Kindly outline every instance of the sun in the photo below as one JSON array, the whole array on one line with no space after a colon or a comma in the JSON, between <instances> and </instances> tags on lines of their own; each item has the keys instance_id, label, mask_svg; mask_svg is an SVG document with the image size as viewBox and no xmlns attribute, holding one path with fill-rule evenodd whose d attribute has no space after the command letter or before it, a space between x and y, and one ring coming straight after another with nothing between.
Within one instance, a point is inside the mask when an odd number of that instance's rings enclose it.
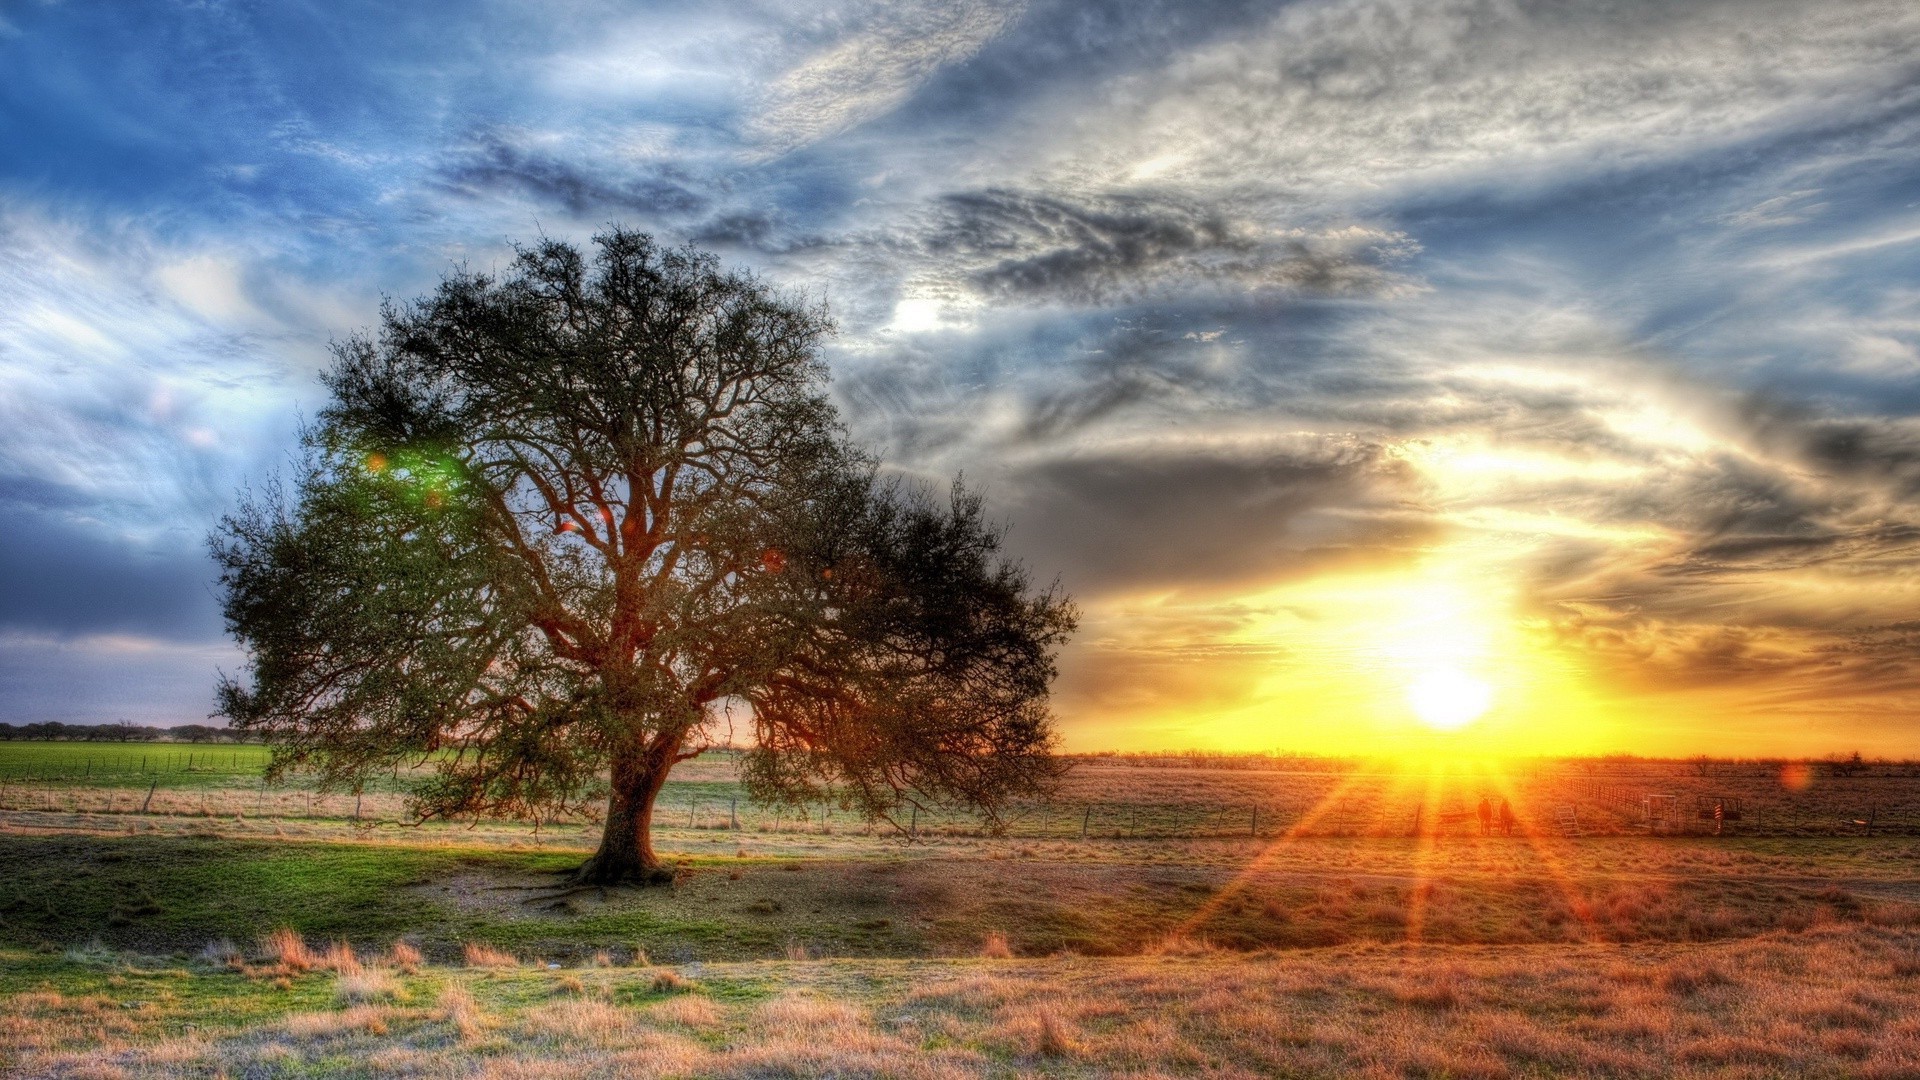
<instances>
[{"instance_id":1,"label":"sun","mask_svg":"<svg viewBox=\"0 0 1920 1080\"><path fill-rule=\"evenodd\" d=\"M1493 703L1493 688L1486 682L1451 667L1436 667L1425 670L1408 685L1406 696L1409 704L1420 720L1433 729L1444 731L1457 730L1484 714Z\"/></svg>"}]
</instances>

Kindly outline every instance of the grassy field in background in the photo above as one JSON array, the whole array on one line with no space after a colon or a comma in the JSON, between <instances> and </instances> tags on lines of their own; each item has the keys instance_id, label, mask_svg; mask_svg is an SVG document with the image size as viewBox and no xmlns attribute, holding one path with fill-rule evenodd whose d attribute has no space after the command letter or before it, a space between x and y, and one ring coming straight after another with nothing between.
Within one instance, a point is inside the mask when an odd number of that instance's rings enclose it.
<instances>
[{"instance_id":1,"label":"grassy field in background","mask_svg":"<svg viewBox=\"0 0 1920 1080\"><path fill-rule=\"evenodd\" d=\"M156 781L167 787L213 787L257 782L269 758L268 748L255 744L211 744L0 741L0 783L21 783L142 787Z\"/></svg>"},{"instance_id":2,"label":"grassy field in background","mask_svg":"<svg viewBox=\"0 0 1920 1080\"><path fill-rule=\"evenodd\" d=\"M1006 835L1033 839L1215 837L1463 835L1478 831L1473 812L1480 798L1510 801L1521 821L1540 829L1569 817L1581 834L1638 835L1651 830L1755 836L1920 835L1920 768L1908 763L1869 765L1845 775L1821 763L1784 777L1780 762L1526 761L1499 767L1464 761L1415 770L1396 763L1297 762L1282 768L1206 768L1178 758L1151 761L1093 758L1079 760L1050 802L1012 806L1002 822ZM0 809L122 811L140 806L170 814L408 820L405 793L425 769L371 777L360 794L317 791L311 776L294 774L270 788L260 780L269 752L258 745L218 745L0 742ZM866 831L834 806L756 807L745 797L731 752L713 752L677 767L662 792L655 816L662 824L751 830ZM978 834L984 823L972 814L924 808L897 822L917 834ZM1671 814L1655 824L1647 820L1649 798ZM543 822L542 827L586 824L577 818ZM1715 804L1727 810L1723 822L1711 817Z\"/></svg>"}]
</instances>

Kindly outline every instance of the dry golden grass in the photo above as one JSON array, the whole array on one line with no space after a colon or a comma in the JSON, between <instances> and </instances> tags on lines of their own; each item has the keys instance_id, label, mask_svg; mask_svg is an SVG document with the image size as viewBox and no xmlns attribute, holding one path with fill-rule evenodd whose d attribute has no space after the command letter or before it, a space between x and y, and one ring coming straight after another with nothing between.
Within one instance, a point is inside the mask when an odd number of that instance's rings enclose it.
<instances>
[{"instance_id":1,"label":"dry golden grass","mask_svg":"<svg viewBox=\"0 0 1920 1080\"><path fill-rule=\"evenodd\" d=\"M401 995L401 985L390 972L382 969L361 967L355 970L337 970L334 989L336 1000L354 1005L397 1000Z\"/></svg>"},{"instance_id":2,"label":"dry golden grass","mask_svg":"<svg viewBox=\"0 0 1920 1080\"><path fill-rule=\"evenodd\" d=\"M440 994L436 1019L451 1027L461 1043L470 1043L478 1039L490 1025L489 1018L466 989L458 984L449 986Z\"/></svg>"},{"instance_id":3,"label":"dry golden grass","mask_svg":"<svg viewBox=\"0 0 1920 1080\"><path fill-rule=\"evenodd\" d=\"M314 969L320 960L311 950L301 936L290 928L281 928L271 933L261 944L266 957L281 968L291 972L304 972Z\"/></svg>"},{"instance_id":4,"label":"dry golden grass","mask_svg":"<svg viewBox=\"0 0 1920 1080\"><path fill-rule=\"evenodd\" d=\"M647 1016L657 1022L697 1030L704 1030L717 1027L725 1020L726 1010L708 998L687 994L682 994L651 1005L645 1011Z\"/></svg>"},{"instance_id":5,"label":"dry golden grass","mask_svg":"<svg viewBox=\"0 0 1920 1080\"><path fill-rule=\"evenodd\" d=\"M404 941L396 941L389 950L386 959L387 963L405 973L411 974L416 972L425 962L424 956L416 947Z\"/></svg>"},{"instance_id":6,"label":"dry golden grass","mask_svg":"<svg viewBox=\"0 0 1920 1080\"><path fill-rule=\"evenodd\" d=\"M350 944L344 941L336 941L329 945L321 956L317 966L322 969L332 971L342 975L354 975L362 972L364 967Z\"/></svg>"},{"instance_id":7,"label":"dry golden grass","mask_svg":"<svg viewBox=\"0 0 1920 1080\"><path fill-rule=\"evenodd\" d=\"M660 969L654 972L649 983L649 988L656 993L680 993L694 989L697 984L670 969Z\"/></svg>"},{"instance_id":8,"label":"dry golden grass","mask_svg":"<svg viewBox=\"0 0 1920 1080\"><path fill-rule=\"evenodd\" d=\"M519 957L511 953L483 943L468 942L463 945L463 959L466 966L478 968L514 968L522 965Z\"/></svg>"},{"instance_id":9,"label":"dry golden grass","mask_svg":"<svg viewBox=\"0 0 1920 1080\"><path fill-rule=\"evenodd\" d=\"M0 1049L29 1076L404 1075L426 1078L1081 1075L1452 1077L1910 1077L1920 1075L1920 933L1911 928L1829 923L1749 940L1690 945L1456 947L1367 945L1281 954L915 962L825 961L709 965L704 982L785 989L761 1001L712 998L696 990L632 1007L621 995L654 991L645 972L605 970L614 998L552 992L574 974L525 971L491 977L429 968L447 983L431 1009L345 1000L337 1010L296 1014L242 1030L168 1039L162 1017L131 1015L108 997L31 992L0 999Z\"/></svg>"}]
</instances>

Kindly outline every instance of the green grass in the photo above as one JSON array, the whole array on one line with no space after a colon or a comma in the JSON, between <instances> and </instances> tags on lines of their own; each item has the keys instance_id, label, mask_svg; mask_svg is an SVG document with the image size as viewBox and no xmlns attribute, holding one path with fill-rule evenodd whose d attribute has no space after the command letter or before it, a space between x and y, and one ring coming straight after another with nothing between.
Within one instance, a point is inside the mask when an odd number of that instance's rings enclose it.
<instances>
[{"instance_id":1,"label":"green grass","mask_svg":"<svg viewBox=\"0 0 1920 1080\"><path fill-rule=\"evenodd\" d=\"M251 744L203 745L164 743L105 743L0 741L0 783L75 784L103 787L143 787L156 781L164 789L233 787L236 780L257 783L270 755L266 747Z\"/></svg>"},{"instance_id":2,"label":"green grass","mask_svg":"<svg viewBox=\"0 0 1920 1080\"><path fill-rule=\"evenodd\" d=\"M513 906L520 893L508 893L497 915L460 910L420 887L457 876L536 882L579 863L580 852L188 837L9 836L0 847L0 946L55 949L96 941L115 948L179 954L221 938L247 944L284 925L316 941L343 939L367 948L383 948L402 935L442 958L457 955L462 941L481 941L531 956L578 957L608 946L642 947L664 958L777 956L787 939L818 940L843 937L836 910L770 923L734 909L706 904L703 897L658 889L644 895L661 903L616 911L544 914ZM715 857L686 861L718 882L716 867L770 867L768 861ZM895 939L854 934L856 940L886 952Z\"/></svg>"},{"instance_id":3,"label":"green grass","mask_svg":"<svg viewBox=\"0 0 1920 1080\"><path fill-rule=\"evenodd\" d=\"M74 950L64 954L0 949L0 995L51 990L70 997L100 996L136 1007L150 1007L157 1015L159 1031L173 1036L190 1029L211 1033L239 1031L300 1011L330 1007L334 1001L330 977L319 975L300 977L284 987L228 971L212 971L166 958Z\"/></svg>"},{"instance_id":4,"label":"green grass","mask_svg":"<svg viewBox=\"0 0 1920 1080\"><path fill-rule=\"evenodd\" d=\"M15 944L84 942L93 936L116 946L166 951L192 947L218 937L247 940L286 924L318 937L389 938L411 928L436 921L444 914L405 886L452 867L468 856L449 852L340 844L266 843L196 838L10 837L0 849L0 941Z\"/></svg>"}]
</instances>

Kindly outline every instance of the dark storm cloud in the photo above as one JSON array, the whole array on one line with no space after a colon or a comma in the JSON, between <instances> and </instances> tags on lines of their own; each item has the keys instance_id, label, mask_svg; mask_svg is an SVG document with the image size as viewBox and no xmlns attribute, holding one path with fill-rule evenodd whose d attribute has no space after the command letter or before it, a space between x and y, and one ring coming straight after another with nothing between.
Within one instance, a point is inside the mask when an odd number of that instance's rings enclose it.
<instances>
[{"instance_id":1,"label":"dark storm cloud","mask_svg":"<svg viewBox=\"0 0 1920 1080\"><path fill-rule=\"evenodd\" d=\"M1415 478L1373 446L1353 445L1239 450L1087 453L1034 463L1016 470L993 493L1017 526L1011 540L1022 551L1044 553L1045 565L1065 567L1069 584L1092 594L1177 588L1211 591L1266 584L1337 566L1366 566L1403 557L1435 538L1436 524L1404 502L1415 493Z\"/></svg>"},{"instance_id":2,"label":"dark storm cloud","mask_svg":"<svg viewBox=\"0 0 1920 1080\"><path fill-rule=\"evenodd\" d=\"M756 248L766 245L776 233L777 225L772 215L759 212L722 213L694 227L689 236L690 240L697 244L718 247Z\"/></svg>"},{"instance_id":3,"label":"dark storm cloud","mask_svg":"<svg viewBox=\"0 0 1920 1080\"><path fill-rule=\"evenodd\" d=\"M80 524L20 502L0 498L0 602L0 633L11 631L70 637L105 634L131 634L178 641L205 641L219 634L220 622L211 588L213 566L194 538L183 538L170 545L129 540L98 524Z\"/></svg>"},{"instance_id":4,"label":"dark storm cloud","mask_svg":"<svg viewBox=\"0 0 1920 1080\"><path fill-rule=\"evenodd\" d=\"M622 211L641 215L644 221L659 215L685 215L706 208L709 199L690 188L691 177L663 175L637 177L619 172L602 171L562 158L525 150L497 135L485 135L440 170L441 181L451 189L471 197L500 192L524 195L541 203L558 206L576 217Z\"/></svg>"}]
</instances>

